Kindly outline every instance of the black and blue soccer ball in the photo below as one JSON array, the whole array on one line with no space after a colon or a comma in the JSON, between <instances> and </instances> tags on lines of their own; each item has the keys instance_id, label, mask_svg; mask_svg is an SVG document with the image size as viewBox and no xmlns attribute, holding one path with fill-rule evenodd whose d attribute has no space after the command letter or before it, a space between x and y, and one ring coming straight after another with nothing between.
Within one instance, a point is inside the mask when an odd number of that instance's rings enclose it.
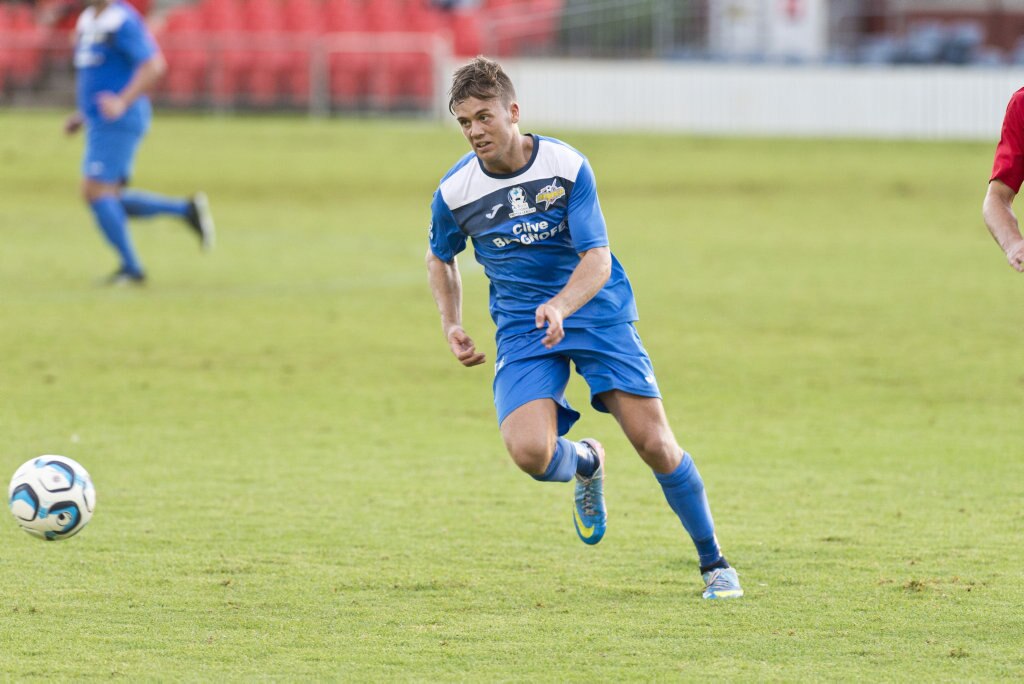
<instances>
[{"instance_id":1,"label":"black and blue soccer ball","mask_svg":"<svg viewBox=\"0 0 1024 684\"><path fill-rule=\"evenodd\" d=\"M18 468L11 480L9 488L9 509L17 522L27 533L42 539L52 541L70 538L79 532L91 519L96 503L96 492L91 478L86 469L73 459L57 455L43 455L28 461Z\"/></svg>"}]
</instances>

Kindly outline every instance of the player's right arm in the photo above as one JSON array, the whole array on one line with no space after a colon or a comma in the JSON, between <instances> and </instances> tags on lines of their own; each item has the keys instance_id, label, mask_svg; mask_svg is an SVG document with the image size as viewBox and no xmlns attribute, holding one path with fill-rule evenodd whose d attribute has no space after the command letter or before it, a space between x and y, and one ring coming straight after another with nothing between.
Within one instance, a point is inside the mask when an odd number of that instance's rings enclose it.
<instances>
[{"instance_id":1,"label":"player's right arm","mask_svg":"<svg viewBox=\"0 0 1024 684\"><path fill-rule=\"evenodd\" d=\"M64 132L68 135L72 135L78 132L84 124L84 118L81 112L77 110L66 118L64 124Z\"/></svg>"},{"instance_id":2,"label":"player's right arm","mask_svg":"<svg viewBox=\"0 0 1024 684\"><path fill-rule=\"evenodd\" d=\"M983 205L983 217L988 228L993 237L1003 250L1010 265L1019 272L1024 272L1024 239L1021 234L1017 219L1011 207L1016 194L1014 190L998 179L990 181Z\"/></svg>"},{"instance_id":3,"label":"player's right arm","mask_svg":"<svg viewBox=\"0 0 1024 684\"><path fill-rule=\"evenodd\" d=\"M484 354L476 350L475 344L462 327L462 282L455 256L465 248L466 237L459 228L452 212L438 189L434 195L431 208L432 216L429 232L429 244L426 257L430 287L441 316L442 329L453 355L465 366L470 367L484 363L486 359Z\"/></svg>"},{"instance_id":4,"label":"player's right arm","mask_svg":"<svg viewBox=\"0 0 1024 684\"><path fill-rule=\"evenodd\" d=\"M463 328L461 319L462 299L461 277L458 269L457 262L454 258L448 263L440 259L428 248L426 258L431 290L441 316L442 329L452 352L462 365L469 367L484 363L487 359L483 353L476 350L475 344Z\"/></svg>"}]
</instances>

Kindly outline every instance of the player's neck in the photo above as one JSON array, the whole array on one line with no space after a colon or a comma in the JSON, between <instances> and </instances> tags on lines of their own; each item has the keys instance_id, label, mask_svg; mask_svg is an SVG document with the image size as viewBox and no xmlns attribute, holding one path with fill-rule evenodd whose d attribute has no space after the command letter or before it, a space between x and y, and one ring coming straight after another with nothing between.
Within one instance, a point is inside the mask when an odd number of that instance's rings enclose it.
<instances>
[{"instance_id":1,"label":"player's neck","mask_svg":"<svg viewBox=\"0 0 1024 684\"><path fill-rule=\"evenodd\" d=\"M519 134L519 148L521 151L521 162L519 166L516 170L519 170L526 166L532 156L533 150L535 143L534 139L532 135L527 135Z\"/></svg>"},{"instance_id":2,"label":"player's neck","mask_svg":"<svg viewBox=\"0 0 1024 684\"><path fill-rule=\"evenodd\" d=\"M521 134L517 130L510 146L508 156L500 160L498 164L493 166L484 162L484 169L490 173L502 175L515 174L527 166L532 155L535 142L533 136Z\"/></svg>"}]
</instances>

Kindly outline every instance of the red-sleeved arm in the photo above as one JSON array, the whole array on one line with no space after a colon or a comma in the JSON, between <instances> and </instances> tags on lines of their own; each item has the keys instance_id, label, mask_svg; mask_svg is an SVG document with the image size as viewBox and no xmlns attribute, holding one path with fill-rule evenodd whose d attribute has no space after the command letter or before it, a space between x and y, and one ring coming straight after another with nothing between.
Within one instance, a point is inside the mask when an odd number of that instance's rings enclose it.
<instances>
[{"instance_id":1,"label":"red-sleeved arm","mask_svg":"<svg viewBox=\"0 0 1024 684\"><path fill-rule=\"evenodd\" d=\"M996 149L992 174L990 180L997 179L1004 183L1017 193L1024 182L1024 87L1012 96L1008 105L1002 126L1001 137Z\"/></svg>"}]
</instances>

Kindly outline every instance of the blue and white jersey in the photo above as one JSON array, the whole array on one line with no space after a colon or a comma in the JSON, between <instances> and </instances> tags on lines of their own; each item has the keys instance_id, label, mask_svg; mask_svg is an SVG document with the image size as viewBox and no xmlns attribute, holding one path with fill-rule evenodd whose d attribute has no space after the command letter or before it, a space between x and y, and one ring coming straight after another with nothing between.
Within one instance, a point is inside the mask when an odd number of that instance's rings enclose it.
<instances>
[{"instance_id":1,"label":"blue and white jersey","mask_svg":"<svg viewBox=\"0 0 1024 684\"><path fill-rule=\"evenodd\" d=\"M475 257L490 280L490 313L497 327L497 339L535 329L535 309L558 293L566 284L580 260L579 253L609 245L605 221L599 204L593 171L583 154L555 138L534 135L533 153L526 166L513 174L499 175L486 172L474 153L467 153L442 179L432 201L432 219L429 237L432 253L447 263L465 248L467 239L472 239ZM600 292L564 322L566 328L588 328L630 322L638 319L632 288L621 265L613 255L611 276Z\"/></svg>"},{"instance_id":2,"label":"blue and white jersey","mask_svg":"<svg viewBox=\"0 0 1024 684\"><path fill-rule=\"evenodd\" d=\"M138 66L155 55L157 51L156 43L147 29L142 18L134 8L122 0L114 0L98 15L94 6L86 7L77 21L74 62L77 72L77 105L89 124L103 123L133 130L145 130L151 111L147 97L140 97L130 106L123 117L115 122L103 122L97 104L97 95L101 92L119 93L129 82Z\"/></svg>"}]
</instances>

